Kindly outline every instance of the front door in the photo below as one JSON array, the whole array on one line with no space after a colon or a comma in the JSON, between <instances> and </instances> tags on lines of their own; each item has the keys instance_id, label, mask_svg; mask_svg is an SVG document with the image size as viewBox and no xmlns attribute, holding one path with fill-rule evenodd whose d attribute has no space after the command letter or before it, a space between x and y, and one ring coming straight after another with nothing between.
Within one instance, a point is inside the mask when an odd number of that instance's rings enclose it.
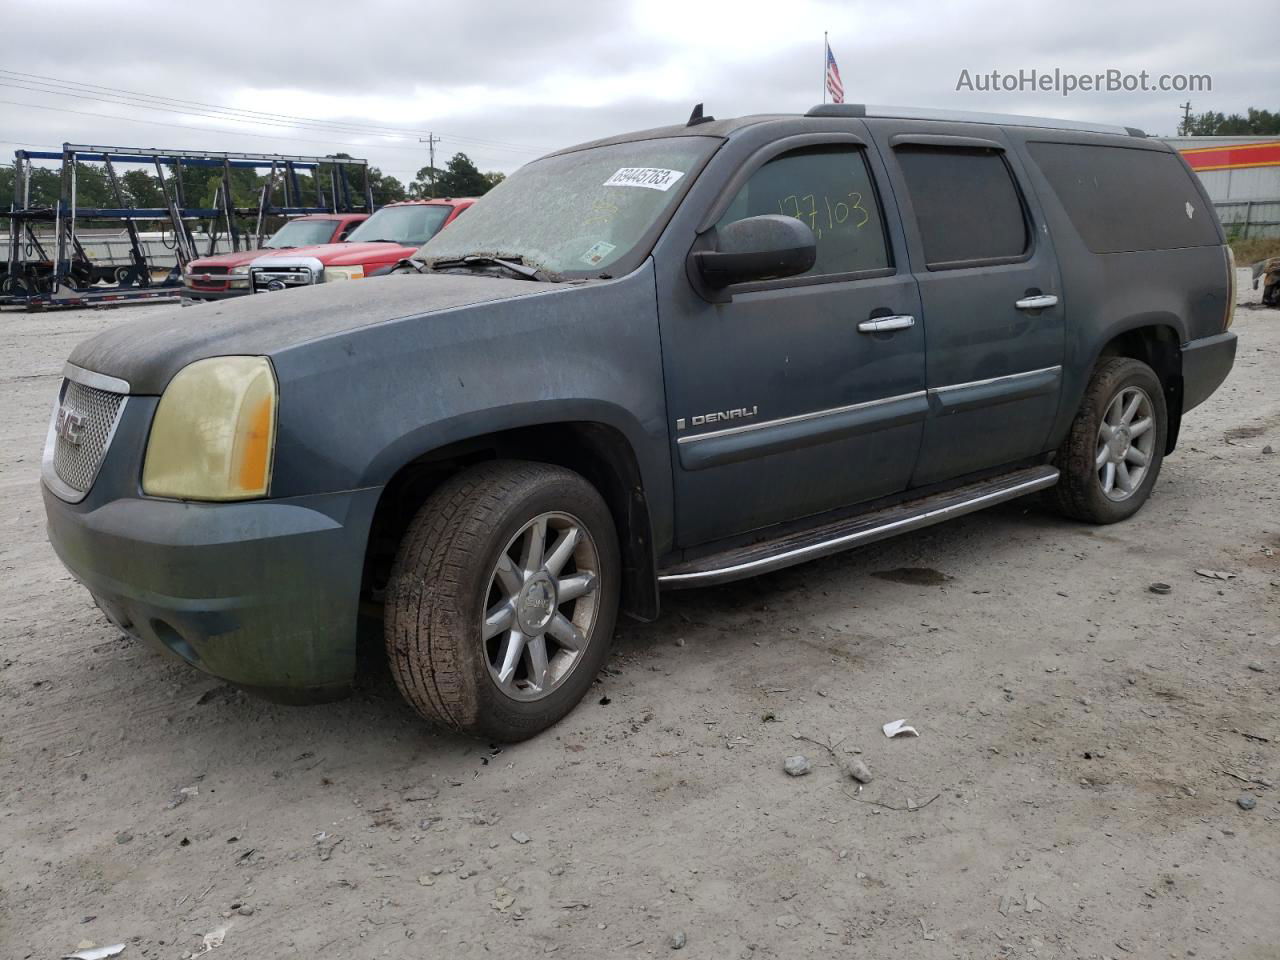
<instances>
[{"instance_id":1,"label":"front door","mask_svg":"<svg viewBox=\"0 0 1280 960\"><path fill-rule=\"evenodd\" d=\"M900 203L928 331L927 380L931 408L912 485L926 485L1029 458L1042 452L1056 415L1061 391L1065 312L1055 254L1034 194L1019 186L1021 163L997 126L868 120L885 160Z\"/></svg>"},{"instance_id":2,"label":"front door","mask_svg":"<svg viewBox=\"0 0 1280 960\"><path fill-rule=\"evenodd\" d=\"M661 317L664 366L672 439L679 546L687 547L904 491L915 463L926 413L924 335L916 283L905 263L900 228L884 211L875 180L884 174L879 160L856 135L834 135L828 139L809 136L775 142L749 158L709 213L718 226L759 214L781 214L803 219L817 236L817 263L806 275L731 288L732 300L716 304L691 293Z\"/></svg>"}]
</instances>

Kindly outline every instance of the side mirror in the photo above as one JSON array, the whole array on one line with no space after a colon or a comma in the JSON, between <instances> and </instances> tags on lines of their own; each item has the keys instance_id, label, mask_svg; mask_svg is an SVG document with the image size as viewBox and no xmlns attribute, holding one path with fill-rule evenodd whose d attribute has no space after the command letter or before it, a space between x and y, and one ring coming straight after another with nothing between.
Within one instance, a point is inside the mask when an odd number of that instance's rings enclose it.
<instances>
[{"instance_id":1,"label":"side mirror","mask_svg":"<svg viewBox=\"0 0 1280 960\"><path fill-rule=\"evenodd\" d=\"M699 273L709 288L718 289L737 283L775 279L801 274L812 268L816 260L816 239L810 227L799 219L783 215L767 214L747 218L733 222L718 230L714 249L698 251L692 254Z\"/></svg>"}]
</instances>

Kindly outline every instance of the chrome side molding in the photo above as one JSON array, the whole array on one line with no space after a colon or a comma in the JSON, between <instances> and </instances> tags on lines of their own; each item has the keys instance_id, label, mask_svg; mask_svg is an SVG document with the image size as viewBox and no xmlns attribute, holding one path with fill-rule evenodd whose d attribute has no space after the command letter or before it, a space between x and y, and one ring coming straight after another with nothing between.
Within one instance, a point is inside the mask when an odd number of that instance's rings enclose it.
<instances>
[{"instance_id":1,"label":"chrome side molding","mask_svg":"<svg viewBox=\"0 0 1280 960\"><path fill-rule=\"evenodd\" d=\"M1059 479L1058 468L1048 465L1021 469L1005 475L824 526L816 530L781 538L773 544L753 545L673 567L658 576L660 586L670 589L713 585L762 574L925 527L1053 486Z\"/></svg>"}]
</instances>

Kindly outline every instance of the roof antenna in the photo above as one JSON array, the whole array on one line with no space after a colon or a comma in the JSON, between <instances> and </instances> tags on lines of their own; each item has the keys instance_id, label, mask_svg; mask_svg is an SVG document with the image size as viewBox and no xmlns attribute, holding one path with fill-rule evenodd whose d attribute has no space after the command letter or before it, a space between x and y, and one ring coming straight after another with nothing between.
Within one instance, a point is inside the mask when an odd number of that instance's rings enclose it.
<instances>
[{"instance_id":1,"label":"roof antenna","mask_svg":"<svg viewBox=\"0 0 1280 960\"><path fill-rule=\"evenodd\" d=\"M687 126L692 127L703 123L715 121L713 116L704 116L703 111L703 103L700 102L695 105L690 115Z\"/></svg>"}]
</instances>

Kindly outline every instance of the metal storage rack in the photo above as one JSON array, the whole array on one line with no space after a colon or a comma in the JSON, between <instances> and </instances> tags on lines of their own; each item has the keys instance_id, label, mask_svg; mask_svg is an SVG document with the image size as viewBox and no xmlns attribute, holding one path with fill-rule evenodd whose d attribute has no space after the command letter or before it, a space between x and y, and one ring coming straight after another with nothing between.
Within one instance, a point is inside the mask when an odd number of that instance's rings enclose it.
<instances>
[{"instance_id":1,"label":"metal storage rack","mask_svg":"<svg viewBox=\"0 0 1280 960\"><path fill-rule=\"evenodd\" d=\"M367 159L129 148L65 143L61 152L19 150L15 152L15 202L0 218L9 218L7 270L0 281L0 305L76 306L179 297L183 267L199 255L191 222L208 220L206 257L217 253L223 238L232 252L261 246L269 217L374 210ZM129 243L129 263L94 264L77 235L78 222L123 220ZM121 163L153 167L165 206L149 208L130 207L115 166ZM172 232L175 263L160 280L137 229L137 220L166 222ZM83 207L77 200L77 177L80 163L100 163L117 205L110 207ZM53 206L31 207L32 161L61 161L59 199ZM181 174L186 168L215 169L222 175L211 207L188 207ZM232 170L270 170L254 207L234 206ZM299 172L312 174L315 197L304 197ZM51 225L53 251L48 251L36 228ZM253 230L242 229L240 218L252 218ZM353 172L360 170L362 185L353 184ZM322 181L321 168L328 168L327 187Z\"/></svg>"}]
</instances>

